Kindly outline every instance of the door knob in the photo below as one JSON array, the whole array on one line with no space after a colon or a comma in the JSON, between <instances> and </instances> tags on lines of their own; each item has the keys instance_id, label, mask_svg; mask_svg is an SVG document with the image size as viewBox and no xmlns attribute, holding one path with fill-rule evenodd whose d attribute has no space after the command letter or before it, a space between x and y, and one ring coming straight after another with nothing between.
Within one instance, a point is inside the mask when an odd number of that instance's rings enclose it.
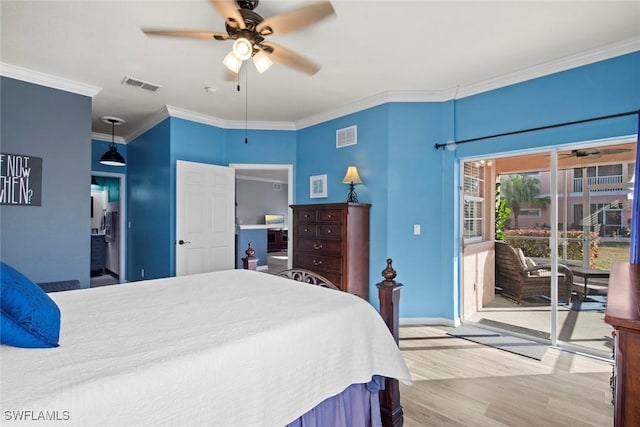
<instances>
[{"instance_id":1,"label":"door knob","mask_svg":"<svg viewBox=\"0 0 640 427\"><path fill-rule=\"evenodd\" d=\"M181 239L181 240L178 241L179 246L180 245L188 244L192 243L190 241L186 241Z\"/></svg>"}]
</instances>

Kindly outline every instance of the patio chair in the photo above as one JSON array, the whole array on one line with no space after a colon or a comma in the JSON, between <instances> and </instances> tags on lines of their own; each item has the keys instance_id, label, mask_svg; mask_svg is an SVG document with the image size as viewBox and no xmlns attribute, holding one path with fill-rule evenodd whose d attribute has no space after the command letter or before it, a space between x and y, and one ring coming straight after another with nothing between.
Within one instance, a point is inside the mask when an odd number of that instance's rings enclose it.
<instances>
[{"instance_id":1,"label":"patio chair","mask_svg":"<svg viewBox=\"0 0 640 427\"><path fill-rule=\"evenodd\" d=\"M532 260L526 258L521 250L514 248L505 242L495 241L495 261L496 285L503 289L503 294L512 298L521 304L524 299L535 296L551 296L551 264L536 265ZM573 282L573 274L567 266L558 263L558 299L568 304L570 301Z\"/></svg>"}]
</instances>

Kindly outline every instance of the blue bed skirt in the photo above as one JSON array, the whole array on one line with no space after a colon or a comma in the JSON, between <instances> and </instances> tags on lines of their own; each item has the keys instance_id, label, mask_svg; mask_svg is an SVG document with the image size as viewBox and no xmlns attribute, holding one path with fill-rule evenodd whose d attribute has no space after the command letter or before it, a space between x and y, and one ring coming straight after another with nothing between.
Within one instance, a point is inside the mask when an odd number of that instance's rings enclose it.
<instances>
[{"instance_id":1,"label":"blue bed skirt","mask_svg":"<svg viewBox=\"0 0 640 427\"><path fill-rule=\"evenodd\" d=\"M384 389L385 377L374 376L369 383L352 384L339 394L326 399L306 413L286 426L288 427L382 427L379 402L379 391Z\"/></svg>"}]
</instances>

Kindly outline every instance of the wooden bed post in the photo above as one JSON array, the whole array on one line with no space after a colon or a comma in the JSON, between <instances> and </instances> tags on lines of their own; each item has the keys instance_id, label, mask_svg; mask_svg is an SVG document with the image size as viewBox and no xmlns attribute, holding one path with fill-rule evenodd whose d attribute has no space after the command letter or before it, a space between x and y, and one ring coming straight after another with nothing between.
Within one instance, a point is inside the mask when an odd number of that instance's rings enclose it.
<instances>
[{"instance_id":1,"label":"wooden bed post","mask_svg":"<svg viewBox=\"0 0 640 427\"><path fill-rule=\"evenodd\" d=\"M245 269L252 270L256 270L257 268L257 264L259 259L254 257L255 251L255 250L252 246L252 242L248 242L248 247L245 253L247 256L242 258L243 264L243 268Z\"/></svg>"},{"instance_id":2,"label":"wooden bed post","mask_svg":"<svg viewBox=\"0 0 640 427\"><path fill-rule=\"evenodd\" d=\"M397 345L399 341L399 307L400 289L403 285L399 283L395 282L396 272L392 266L392 260L390 257L387 261L387 266L382 272L382 276L386 279L376 285L379 290L380 313L392 334ZM386 427L399 427L403 425L403 411L400 401L400 397L399 380L392 378L386 378L385 383L385 389L382 394L380 401L382 425Z\"/></svg>"}]
</instances>

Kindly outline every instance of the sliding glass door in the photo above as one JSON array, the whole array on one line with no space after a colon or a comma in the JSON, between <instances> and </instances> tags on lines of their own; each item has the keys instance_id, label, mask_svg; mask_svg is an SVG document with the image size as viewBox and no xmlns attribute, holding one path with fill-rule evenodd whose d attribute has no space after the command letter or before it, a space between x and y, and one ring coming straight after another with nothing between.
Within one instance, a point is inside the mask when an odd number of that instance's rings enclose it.
<instances>
[{"instance_id":1,"label":"sliding glass door","mask_svg":"<svg viewBox=\"0 0 640 427\"><path fill-rule=\"evenodd\" d=\"M479 215L477 208L475 218L484 217L484 228L470 221L470 211L462 213L461 224L465 238L462 276L463 320L473 322L605 357L610 355L612 341L609 326L604 323L604 311L607 296L608 274L612 262L629 260L629 230L633 195L631 191L635 156L635 141L620 141L614 145L572 148L483 159L464 161L461 170L474 170L466 164L484 166L485 189L496 188L496 192L485 191L484 204L492 207L492 212ZM494 240L502 240L516 252L527 274L549 277L549 287L517 294L500 271L502 260L494 250ZM469 223L474 225L474 230L465 230ZM539 271L533 266L546 266Z\"/></svg>"}]
</instances>

